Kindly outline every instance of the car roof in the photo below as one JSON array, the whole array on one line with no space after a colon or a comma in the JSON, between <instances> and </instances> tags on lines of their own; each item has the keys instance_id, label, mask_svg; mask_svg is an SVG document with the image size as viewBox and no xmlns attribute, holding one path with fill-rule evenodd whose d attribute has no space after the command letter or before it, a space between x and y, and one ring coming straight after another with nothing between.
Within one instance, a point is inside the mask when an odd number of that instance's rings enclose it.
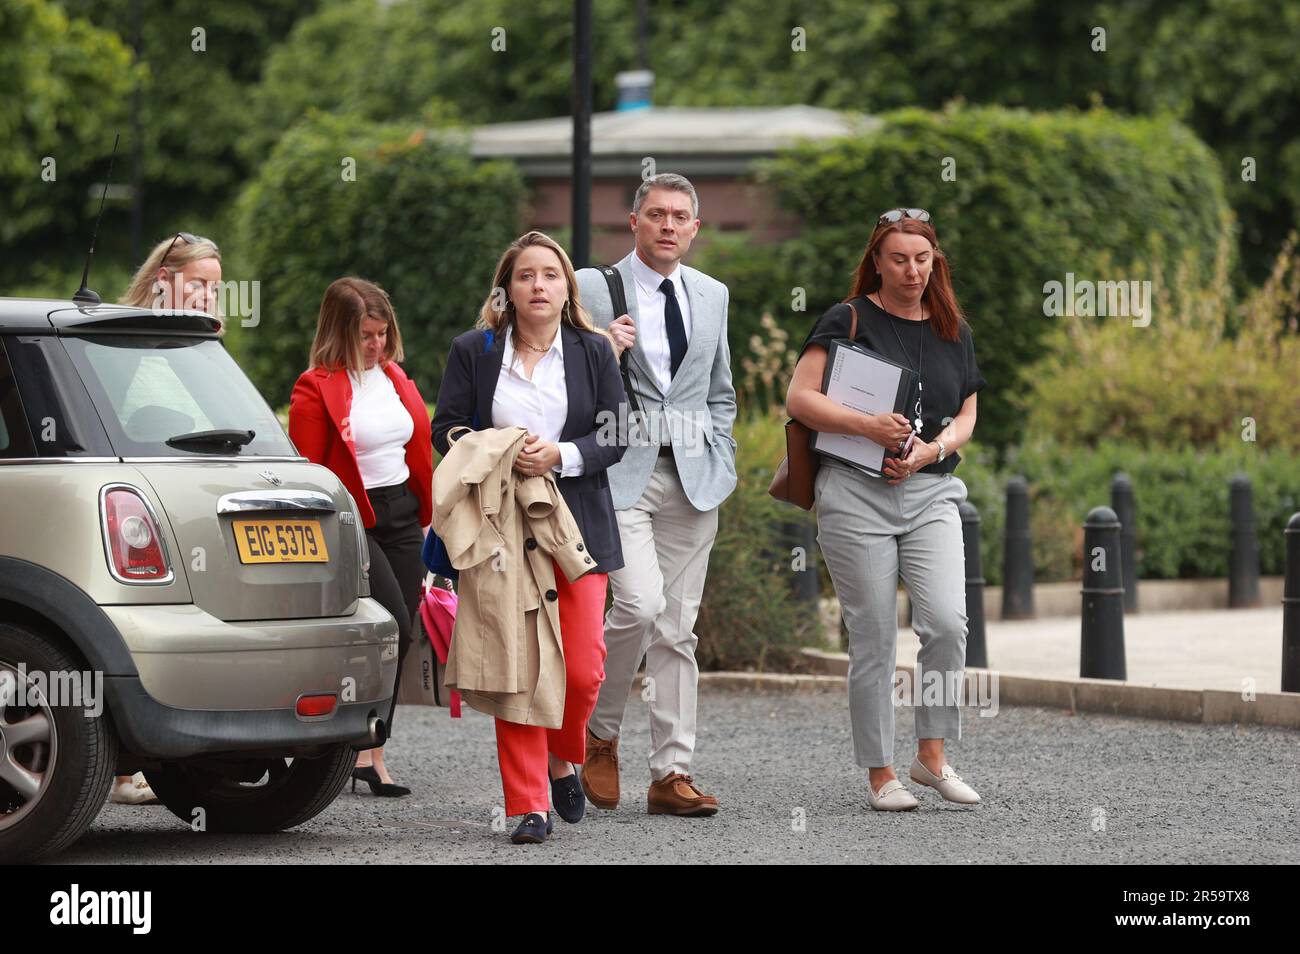
<instances>
[{"instance_id":1,"label":"car roof","mask_svg":"<svg viewBox=\"0 0 1300 954\"><path fill-rule=\"evenodd\" d=\"M48 332L62 333L123 331L213 336L219 334L220 322L205 313L193 310L152 310L147 308L114 304L87 305L63 299L9 298L0 297L0 332Z\"/></svg>"}]
</instances>

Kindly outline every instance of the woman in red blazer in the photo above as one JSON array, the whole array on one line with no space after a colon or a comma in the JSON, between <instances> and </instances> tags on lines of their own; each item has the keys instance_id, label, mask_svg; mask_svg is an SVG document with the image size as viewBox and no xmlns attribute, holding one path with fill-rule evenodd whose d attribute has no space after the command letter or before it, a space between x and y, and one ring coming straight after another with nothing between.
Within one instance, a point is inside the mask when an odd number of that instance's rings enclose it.
<instances>
[{"instance_id":1,"label":"woman in red blazer","mask_svg":"<svg viewBox=\"0 0 1300 954\"><path fill-rule=\"evenodd\" d=\"M395 617L399 627L399 672L411 639L424 569L420 556L426 527L431 523L433 474L430 422L427 408L417 388L396 363L404 357L396 316L386 292L371 282L349 277L331 283L322 302L308 370L298 378L292 393L289 415L289 436L303 456L334 471L355 498L363 520L369 545L371 594ZM384 764L382 747L361 752L352 779L367 782L375 795L396 796L409 794L409 788L393 784ZM396 685L387 721L390 738L396 699Z\"/></svg>"}]
</instances>

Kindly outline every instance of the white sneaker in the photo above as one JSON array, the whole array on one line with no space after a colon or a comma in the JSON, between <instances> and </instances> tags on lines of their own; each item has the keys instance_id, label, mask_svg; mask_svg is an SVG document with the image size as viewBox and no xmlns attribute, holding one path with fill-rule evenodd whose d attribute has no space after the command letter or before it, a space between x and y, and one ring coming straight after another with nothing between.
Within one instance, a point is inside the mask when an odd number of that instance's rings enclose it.
<instances>
[{"instance_id":1,"label":"white sneaker","mask_svg":"<svg viewBox=\"0 0 1300 954\"><path fill-rule=\"evenodd\" d=\"M915 809L920 802L907 790L899 780L895 778L884 783L878 792L873 791L868 780L868 803L874 809L880 811L906 811Z\"/></svg>"},{"instance_id":2,"label":"white sneaker","mask_svg":"<svg viewBox=\"0 0 1300 954\"><path fill-rule=\"evenodd\" d=\"M910 777L914 782L936 789L943 798L952 802L964 804L977 804L981 801L978 793L961 779L947 763L942 766L941 776L936 776L920 762L919 757L914 759L909 772Z\"/></svg>"},{"instance_id":3,"label":"white sneaker","mask_svg":"<svg viewBox=\"0 0 1300 954\"><path fill-rule=\"evenodd\" d=\"M142 773L136 773L129 781L116 784L111 791L110 802L117 804L143 805L160 803L158 799Z\"/></svg>"}]
</instances>

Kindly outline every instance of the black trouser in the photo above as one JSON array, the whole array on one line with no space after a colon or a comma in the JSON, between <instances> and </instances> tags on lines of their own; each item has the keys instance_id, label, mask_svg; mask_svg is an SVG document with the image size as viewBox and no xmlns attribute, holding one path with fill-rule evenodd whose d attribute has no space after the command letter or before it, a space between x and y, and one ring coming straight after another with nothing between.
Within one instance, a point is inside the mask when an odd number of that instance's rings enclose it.
<instances>
[{"instance_id":1,"label":"black trouser","mask_svg":"<svg viewBox=\"0 0 1300 954\"><path fill-rule=\"evenodd\" d=\"M369 579L371 594L397 621L399 632L398 675L393 688L393 697L386 722L391 738L398 683L407 649L413 642L414 620L425 570L422 560L423 530L419 524L419 500L406 484L377 488L367 488L366 492L376 517L375 526L366 530L370 559Z\"/></svg>"}]
</instances>

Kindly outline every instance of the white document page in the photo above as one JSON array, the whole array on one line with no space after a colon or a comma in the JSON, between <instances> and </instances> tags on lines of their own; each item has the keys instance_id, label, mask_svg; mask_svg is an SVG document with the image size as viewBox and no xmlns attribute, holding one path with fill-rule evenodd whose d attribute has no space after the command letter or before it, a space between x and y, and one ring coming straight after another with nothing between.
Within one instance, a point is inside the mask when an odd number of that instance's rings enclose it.
<instances>
[{"instance_id":1,"label":"white document page","mask_svg":"<svg viewBox=\"0 0 1300 954\"><path fill-rule=\"evenodd\" d=\"M842 406L869 415L893 412L903 369L851 348L840 346L834 348L833 361L827 385L827 396ZM813 442L814 450L828 454L877 472L881 470L885 453L884 447L862 436L817 432Z\"/></svg>"}]
</instances>

